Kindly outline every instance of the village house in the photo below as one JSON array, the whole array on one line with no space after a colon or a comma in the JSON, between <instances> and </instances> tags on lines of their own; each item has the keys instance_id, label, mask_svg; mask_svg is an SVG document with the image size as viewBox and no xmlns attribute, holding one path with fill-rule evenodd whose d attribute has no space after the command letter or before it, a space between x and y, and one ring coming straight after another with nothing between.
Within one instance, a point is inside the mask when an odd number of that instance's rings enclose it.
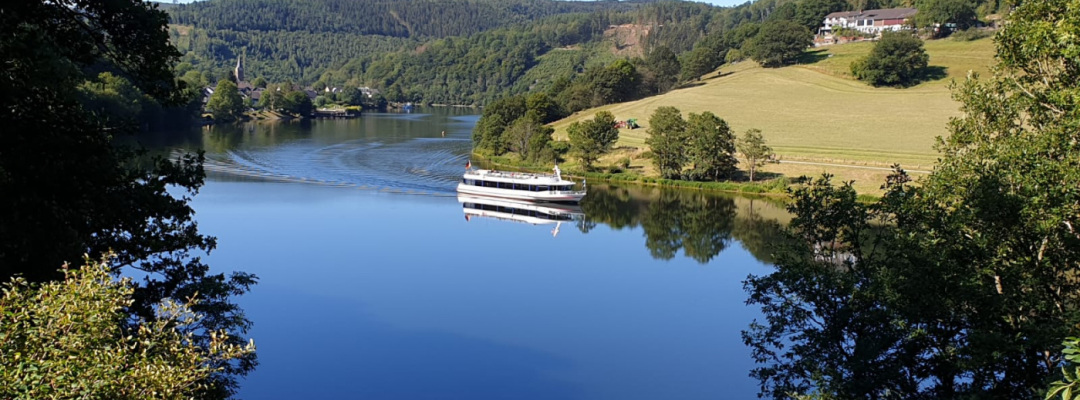
<instances>
[{"instance_id":1,"label":"village house","mask_svg":"<svg viewBox=\"0 0 1080 400\"><path fill-rule=\"evenodd\" d=\"M912 8L894 8L892 9L884 9L836 12L829 14L825 17L823 27L819 29L819 34L826 36L831 36L834 30L841 28L853 29L868 34L879 34L884 31L897 31L909 27L912 19L919 10Z\"/></svg>"}]
</instances>

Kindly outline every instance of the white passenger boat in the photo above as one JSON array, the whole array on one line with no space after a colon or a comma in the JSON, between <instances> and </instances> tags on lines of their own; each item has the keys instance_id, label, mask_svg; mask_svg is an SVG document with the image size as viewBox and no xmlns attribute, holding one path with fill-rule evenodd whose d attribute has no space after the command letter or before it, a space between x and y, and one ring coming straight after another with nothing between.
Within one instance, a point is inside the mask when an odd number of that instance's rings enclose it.
<instances>
[{"instance_id":1,"label":"white passenger boat","mask_svg":"<svg viewBox=\"0 0 1080 400\"><path fill-rule=\"evenodd\" d=\"M471 163L466 165L466 171L457 188L458 193L498 197L507 199L524 200L536 202L569 203L578 203L587 194L582 181L583 190L574 190L575 182L563 179L559 167L554 166L554 174L546 174L500 171L470 168Z\"/></svg>"}]
</instances>

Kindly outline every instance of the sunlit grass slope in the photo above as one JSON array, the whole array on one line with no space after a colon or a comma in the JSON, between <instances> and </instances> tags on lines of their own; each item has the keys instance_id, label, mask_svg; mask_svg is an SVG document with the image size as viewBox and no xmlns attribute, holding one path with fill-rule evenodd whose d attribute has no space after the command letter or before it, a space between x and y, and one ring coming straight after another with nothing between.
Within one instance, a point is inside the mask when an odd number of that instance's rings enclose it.
<instances>
[{"instance_id":1,"label":"sunlit grass slope","mask_svg":"<svg viewBox=\"0 0 1080 400\"><path fill-rule=\"evenodd\" d=\"M844 44L814 51L806 58L818 61L779 69L764 69L749 61L721 68L718 72L707 75L702 83L638 101L611 105L583 111L555 123L556 138L565 138L566 127L573 122L590 118L599 110L610 110L617 119L636 118L646 129L649 116L660 106L675 106L685 113L710 111L725 119L738 134L752 128L762 129L767 141L783 159L862 165L888 166L893 163L901 163L908 169L930 169L938 157L933 148L935 137L947 135L946 125L950 117L959 115L958 104L952 100L948 85L953 79L962 80L971 70L985 74L993 61L993 43L989 38L971 42L947 40L928 41L925 46L930 56L930 65L943 72L945 77L904 89L874 88L852 78L849 71L850 62L867 54L872 47L871 43ZM646 148L647 129L620 130L619 146Z\"/></svg>"}]
</instances>

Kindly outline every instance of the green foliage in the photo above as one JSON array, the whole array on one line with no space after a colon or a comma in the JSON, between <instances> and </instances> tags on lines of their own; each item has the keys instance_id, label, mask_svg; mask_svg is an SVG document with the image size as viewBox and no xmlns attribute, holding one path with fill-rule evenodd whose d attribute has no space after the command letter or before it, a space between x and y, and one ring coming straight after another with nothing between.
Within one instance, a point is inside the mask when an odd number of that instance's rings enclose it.
<instances>
[{"instance_id":1,"label":"green foliage","mask_svg":"<svg viewBox=\"0 0 1080 400\"><path fill-rule=\"evenodd\" d=\"M219 81L213 93L208 100L206 105L206 109L213 114L215 120L225 122L234 121L242 117L247 107L235 83L227 79Z\"/></svg>"},{"instance_id":2,"label":"green foliage","mask_svg":"<svg viewBox=\"0 0 1080 400\"><path fill-rule=\"evenodd\" d=\"M974 25L976 21L976 6L972 0L921 0L916 4L919 11L915 18L917 26L924 27L941 27L935 31L935 36L940 37L952 32L945 24L955 24L957 30L964 30Z\"/></svg>"},{"instance_id":3,"label":"green foliage","mask_svg":"<svg viewBox=\"0 0 1080 400\"><path fill-rule=\"evenodd\" d=\"M526 99L521 96L512 96L500 99L485 107L481 116L473 132L474 149L494 155L501 155L508 150L507 141L504 137L504 131L512 123L526 114Z\"/></svg>"},{"instance_id":4,"label":"green foliage","mask_svg":"<svg viewBox=\"0 0 1080 400\"><path fill-rule=\"evenodd\" d=\"M725 63L733 63L741 61L745 59L746 57L740 49L730 49L726 54L724 59Z\"/></svg>"},{"instance_id":5,"label":"green foliage","mask_svg":"<svg viewBox=\"0 0 1080 400\"><path fill-rule=\"evenodd\" d=\"M125 79L108 72L101 72L95 80L85 82L79 86L80 93L84 98L82 102L86 109L100 114L129 119L137 118L142 111L143 106L147 101L142 93L133 85Z\"/></svg>"},{"instance_id":6,"label":"green foliage","mask_svg":"<svg viewBox=\"0 0 1080 400\"><path fill-rule=\"evenodd\" d=\"M648 92L647 95L663 93L671 89L678 82L681 69L680 62L674 52L669 48L665 46L659 46L650 50L643 63L642 80L643 91Z\"/></svg>"},{"instance_id":7,"label":"green foliage","mask_svg":"<svg viewBox=\"0 0 1080 400\"><path fill-rule=\"evenodd\" d=\"M293 90L285 93L281 99L279 107L280 110L298 117L306 117L310 116L313 110L313 104L311 98L303 91L297 90Z\"/></svg>"},{"instance_id":8,"label":"green foliage","mask_svg":"<svg viewBox=\"0 0 1080 400\"><path fill-rule=\"evenodd\" d=\"M867 57L856 61L851 64L852 74L857 78L867 82L874 86L910 86L918 82L928 65L929 56L925 51L922 40L906 32L884 32Z\"/></svg>"},{"instance_id":9,"label":"green foliage","mask_svg":"<svg viewBox=\"0 0 1080 400\"><path fill-rule=\"evenodd\" d=\"M618 138L618 130L614 126L615 120L613 115L606 111L597 112L593 119L574 123L568 129L568 134L571 146L571 153L579 159L586 170L590 169L599 156L609 150L611 146Z\"/></svg>"},{"instance_id":10,"label":"green foliage","mask_svg":"<svg viewBox=\"0 0 1080 400\"><path fill-rule=\"evenodd\" d=\"M802 244L778 252L777 273L748 280L753 303L762 305L766 322L754 324L744 337L762 366L755 371L765 395L784 399L791 393L819 393L839 398L1030 398L1046 396L1047 378L1058 371L1061 342L1076 335L1080 322L1080 230L1080 150L1077 146L1080 106L1076 99L1080 70L1074 66L1080 42L1080 4L1069 0L1046 0L1019 4L997 35L999 63L990 79L971 78L953 88L963 114L948 125L952 135L940 141L941 160L933 172L914 185L900 168L885 183L886 196L872 205L853 204L848 190L823 182L796 194L794 230ZM1061 385L1052 387L1050 397L1065 393ZM1062 386L1076 381L1071 374Z\"/></svg>"},{"instance_id":11,"label":"green foliage","mask_svg":"<svg viewBox=\"0 0 1080 400\"><path fill-rule=\"evenodd\" d=\"M797 3L796 13L792 20L812 31L816 31L821 27L826 15L835 12L847 10L848 5L845 0L804 0Z\"/></svg>"},{"instance_id":12,"label":"green foliage","mask_svg":"<svg viewBox=\"0 0 1080 400\"><path fill-rule=\"evenodd\" d=\"M766 21L778 21L783 20L792 21L796 18L797 6L794 2L785 2L783 3L778 3L778 6L770 13L766 19Z\"/></svg>"},{"instance_id":13,"label":"green foliage","mask_svg":"<svg viewBox=\"0 0 1080 400\"><path fill-rule=\"evenodd\" d=\"M549 162L554 161L554 155L550 147L551 137L554 129L541 123L536 117L527 115L516 120L506 129L505 135L509 144L510 150L516 152L523 160L535 162Z\"/></svg>"},{"instance_id":14,"label":"green foliage","mask_svg":"<svg viewBox=\"0 0 1080 400\"><path fill-rule=\"evenodd\" d=\"M545 93L533 93L526 98L526 111L534 113L536 121L542 124L546 124L557 120L563 118L565 114L559 105Z\"/></svg>"},{"instance_id":15,"label":"green foliage","mask_svg":"<svg viewBox=\"0 0 1080 400\"><path fill-rule=\"evenodd\" d=\"M169 10L174 24L197 25L210 29L219 30L268 32L275 31L287 31L291 32L312 31L398 37L436 37L463 36L559 14L580 13L603 9L619 9L604 3L509 0L502 1L428 0L404 2L389 0L332 0L316 2L297 0L265 0L261 1L221 0L207 3L199 2L180 6Z\"/></svg>"},{"instance_id":16,"label":"green foliage","mask_svg":"<svg viewBox=\"0 0 1080 400\"><path fill-rule=\"evenodd\" d=\"M0 65L0 122L4 144L0 161L0 278L20 275L32 283L64 278L55 268L66 261L114 250L113 270L137 268L142 277L133 288L133 303L123 311L128 319L154 320L155 305L168 298L181 303L198 292L202 301L191 308L208 316L193 328L192 344L206 349L213 340L208 334L222 329L230 332L229 342L244 342L240 337L251 324L230 297L245 292L256 280L250 273L214 274L197 256L215 248L216 239L200 234L188 202L204 182L201 154L183 154L166 159L126 145L122 139L139 129L132 121L111 120L84 108L78 87L108 71L126 81L164 107L189 104L192 94L172 72L180 54L168 43L167 16L150 3L131 0L109 1L35 1L2 2L0 11L6 23L0 24L0 52L6 61ZM245 355L237 361L216 365L200 398L225 398L235 387L235 378L254 368L254 355Z\"/></svg>"},{"instance_id":17,"label":"green foliage","mask_svg":"<svg viewBox=\"0 0 1080 400\"><path fill-rule=\"evenodd\" d=\"M685 55L682 63L682 79L687 81L699 79L702 76L714 70L721 65L725 55L723 45L719 38L713 37L698 43L693 50Z\"/></svg>"},{"instance_id":18,"label":"green foliage","mask_svg":"<svg viewBox=\"0 0 1080 400\"><path fill-rule=\"evenodd\" d=\"M684 166L687 161L686 146L687 139L686 132L687 123L682 117L681 113L676 107L664 106L656 109L649 120L648 137L645 142L651 149L653 162L662 177L668 179L677 179L681 176Z\"/></svg>"},{"instance_id":19,"label":"green foliage","mask_svg":"<svg viewBox=\"0 0 1080 400\"><path fill-rule=\"evenodd\" d=\"M1064 348L1062 351L1064 360L1069 364L1061 367L1063 379L1058 381L1052 382L1044 400L1049 400L1060 397L1063 400L1075 400L1080 398L1080 338L1070 337L1063 342Z\"/></svg>"},{"instance_id":20,"label":"green foliage","mask_svg":"<svg viewBox=\"0 0 1080 400\"><path fill-rule=\"evenodd\" d=\"M992 32L985 29L982 29L973 27L965 30L954 32L949 38L953 40L960 41L972 41L988 37L992 35Z\"/></svg>"},{"instance_id":21,"label":"green foliage","mask_svg":"<svg viewBox=\"0 0 1080 400\"><path fill-rule=\"evenodd\" d=\"M189 4L171 9L174 23L181 24L170 31L190 70L211 77L226 77L240 53L245 52L249 75L280 81L291 79L304 84L318 81L338 87L370 86L382 90L390 100L454 104L487 104L502 96L545 90L569 112L661 92L672 85L670 57L666 64L629 60L638 76L622 81L626 65L608 69L617 60L603 34L609 26L632 23L644 26L662 26L644 38L645 55L665 46L677 57L707 41L710 47L695 54L696 68L706 72L716 68L723 59L725 49L738 47L757 30L738 28L763 20L775 10L774 2L749 3L730 9L689 2L597 2L458 0L447 3L430 0L407 2L381 0L309 2L298 0L226 0L221 2ZM563 76L580 78L575 86L567 90L548 91Z\"/></svg>"},{"instance_id":22,"label":"green foliage","mask_svg":"<svg viewBox=\"0 0 1080 400\"><path fill-rule=\"evenodd\" d=\"M738 140L736 146L738 150L747 160L750 181L753 182L755 174L757 168L764 165L773 155L772 149L767 145L760 130L756 129L750 129Z\"/></svg>"},{"instance_id":23,"label":"green foliage","mask_svg":"<svg viewBox=\"0 0 1080 400\"><path fill-rule=\"evenodd\" d=\"M686 134L688 141L687 157L691 167L687 173L689 178L693 180L712 181L730 178L736 170L737 160L734 155L735 151L735 137L726 121L707 111L700 114L690 113L687 119Z\"/></svg>"},{"instance_id":24,"label":"green foliage","mask_svg":"<svg viewBox=\"0 0 1080 400\"><path fill-rule=\"evenodd\" d=\"M30 284L18 277L5 284L0 302L3 317L0 321L0 364L0 397L33 399L58 398L159 399L189 399L203 393L212 374L223 370L217 366L254 353L254 342L242 346L230 341L228 331L219 330L213 333L205 347L199 346L192 331L205 316L192 311L199 299L193 298L182 304L169 300L155 306L155 318L128 325L126 309L134 303L131 279L113 280L107 258L99 262L87 261L81 269L63 269L64 280L42 284Z\"/></svg>"},{"instance_id":25,"label":"green foliage","mask_svg":"<svg viewBox=\"0 0 1080 400\"><path fill-rule=\"evenodd\" d=\"M785 66L795 62L805 49L813 43L813 34L805 27L787 20L765 22L761 27L760 31L743 49L749 56L763 66L768 68Z\"/></svg>"}]
</instances>

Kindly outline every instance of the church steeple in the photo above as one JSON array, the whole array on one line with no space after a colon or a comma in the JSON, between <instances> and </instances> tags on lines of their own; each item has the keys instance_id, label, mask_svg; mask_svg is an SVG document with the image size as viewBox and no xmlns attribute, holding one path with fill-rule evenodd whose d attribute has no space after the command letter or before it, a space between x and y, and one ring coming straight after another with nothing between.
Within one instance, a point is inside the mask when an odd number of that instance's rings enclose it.
<instances>
[{"instance_id":1,"label":"church steeple","mask_svg":"<svg viewBox=\"0 0 1080 400\"><path fill-rule=\"evenodd\" d=\"M237 84L246 81L244 74L244 68L242 62L242 56L238 56L237 64L234 72L236 78Z\"/></svg>"}]
</instances>

